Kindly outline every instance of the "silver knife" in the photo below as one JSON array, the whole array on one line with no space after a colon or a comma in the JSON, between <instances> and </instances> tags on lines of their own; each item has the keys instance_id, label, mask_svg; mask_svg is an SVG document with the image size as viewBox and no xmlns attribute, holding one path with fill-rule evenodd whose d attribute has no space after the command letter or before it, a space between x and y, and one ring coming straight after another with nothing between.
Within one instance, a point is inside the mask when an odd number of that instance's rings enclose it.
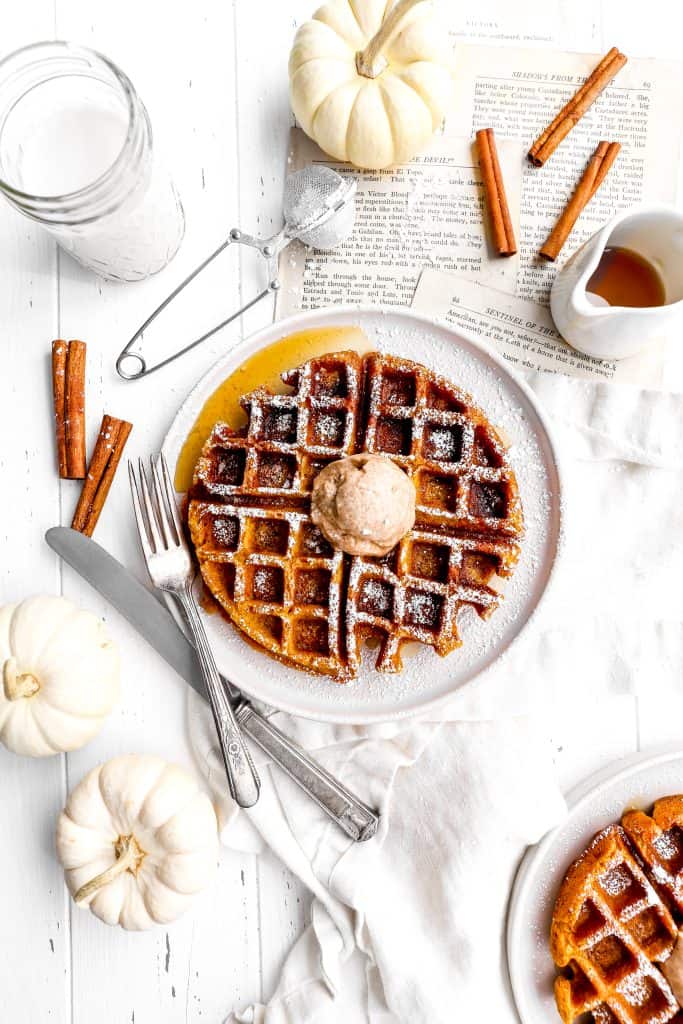
<instances>
[{"instance_id":1,"label":"silver knife","mask_svg":"<svg viewBox=\"0 0 683 1024\"><path fill-rule=\"evenodd\" d=\"M46 532L45 538L49 546L83 578L111 603L169 664L187 682L205 699L200 666L195 651L166 607L119 562L91 538L67 527L53 527ZM225 678L224 683L235 703L235 714L245 732L355 841L365 841L376 834L380 816L353 794L257 711Z\"/></svg>"}]
</instances>

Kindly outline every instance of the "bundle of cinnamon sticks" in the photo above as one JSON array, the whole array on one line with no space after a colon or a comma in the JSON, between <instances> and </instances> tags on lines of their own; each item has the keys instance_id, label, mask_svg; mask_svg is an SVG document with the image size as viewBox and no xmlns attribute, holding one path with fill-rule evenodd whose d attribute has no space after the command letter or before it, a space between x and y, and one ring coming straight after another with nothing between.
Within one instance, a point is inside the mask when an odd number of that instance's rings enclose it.
<instances>
[{"instance_id":1,"label":"bundle of cinnamon sticks","mask_svg":"<svg viewBox=\"0 0 683 1024\"><path fill-rule=\"evenodd\" d=\"M628 60L618 49L612 48L599 63L584 83L530 147L528 155L533 166L542 167ZM493 128L486 128L475 133L486 203L490 217L493 244L499 256L511 256L517 249L498 157ZM575 191L540 251L541 258L552 261L557 258L579 216L601 186L620 150L620 143L600 141Z\"/></svg>"},{"instance_id":2,"label":"bundle of cinnamon sticks","mask_svg":"<svg viewBox=\"0 0 683 1024\"><path fill-rule=\"evenodd\" d=\"M85 409L85 384L86 344L79 340L66 341L59 339L52 344L52 377L59 476L64 479L83 479L82 490L72 522L72 528L91 536L99 519L133 424L104 414L96 443L89 465L86 470Z\"/></svg>"}]
</instances>

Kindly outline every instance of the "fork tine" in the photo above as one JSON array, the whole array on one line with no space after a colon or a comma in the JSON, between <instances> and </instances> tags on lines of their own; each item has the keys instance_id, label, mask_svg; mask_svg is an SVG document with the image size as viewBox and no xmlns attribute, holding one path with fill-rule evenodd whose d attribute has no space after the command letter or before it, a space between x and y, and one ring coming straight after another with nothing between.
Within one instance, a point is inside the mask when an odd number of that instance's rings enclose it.
<instances>
[{"instance_id":1,"label":"fork tine","mask_svg":"<svg viewBox=\"0 0 683 1024\"><path fill-rule=\"evenodd\" d=\"M167 497L161 478L159 471L158 458L150 456L150 464L152 480L152 490L159 522L164 538L166 549L177 544L169 516Z\"/></svg>"},{"instance_id":2,"label":"fork tine","mask_svg":"<svg viewBox=\"0 0 683 1024\"><path fill-rule=\"evenodd\" d=\"M164 546L157 521L156 514L150 492L144 465L142 459L139 459L139 475L142 494L142 502L145 511L154 553L164 550Z\"/></svg>"},{"instance_id":3,"label":"fork tine","mask_svg":"<svg viewBox=\"0 0 683 1024\"><path fill-rule=\"evenodd\" d=\"M175 489L172 483L166 459L162 452L159 457L166 495L170 509L178 543L182 545L184 541L184 534L182 525L175 498Z\"/></svg>"},{"instance_id":4,"label":"fork tine","mask_svg":"<svg viewBox=\"0 0 683 1024\"><path fill-rule=\"evenodd\" d=\"M133 506L139 537L145 561L148 562L153 553L149 538L148 531L143 511L141 505L138 486L132 462L128 459L128 472Z\"/></svg>"}]
</instances>

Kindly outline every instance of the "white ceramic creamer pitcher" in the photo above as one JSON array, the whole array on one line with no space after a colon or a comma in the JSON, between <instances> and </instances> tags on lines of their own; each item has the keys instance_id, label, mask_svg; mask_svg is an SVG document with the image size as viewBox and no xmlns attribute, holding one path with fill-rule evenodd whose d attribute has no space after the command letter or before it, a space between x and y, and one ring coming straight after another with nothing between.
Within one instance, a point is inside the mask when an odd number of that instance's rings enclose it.
<instances>
[{"instance_id":1,"label":"white ceramic creamer pitcher","mask_svg":"<svg viewBox=\"0 0 683 1024\"><path fill-rule=\"evenodd\" d=\"M551 311L556 327L570 345L585 354L609 360L629 357L644 349L653 341L662 338L683 327L683 215L668 206L642 206L617 215L579 249L558 273L551 292ZM600 298L587 292L586 288L607 246L627 248L639 254L656 268L662 280L665 291L665 304L651 307L608 306Z\"/></svg>"}]
</instances>

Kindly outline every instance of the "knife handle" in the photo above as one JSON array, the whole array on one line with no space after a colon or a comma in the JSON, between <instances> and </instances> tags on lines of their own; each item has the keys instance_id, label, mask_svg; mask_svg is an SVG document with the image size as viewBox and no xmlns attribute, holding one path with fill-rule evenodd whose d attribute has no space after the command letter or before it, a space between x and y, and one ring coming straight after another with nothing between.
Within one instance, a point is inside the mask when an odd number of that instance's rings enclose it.
<instances>
[{"instance_id":1,"label":"knife handle","mask_svg":"<svg viewBox=\"0 0 683 1024\"><path fill-rule=\"evenodd\" d=\"M235 710L235 716L244 730L258 746L272 758L343 830L349 837L358 842L367 840L376 834L380 817L370 808L355 796L292 741L247 703L240 703Z\"/></svg>"}]
</instances>

